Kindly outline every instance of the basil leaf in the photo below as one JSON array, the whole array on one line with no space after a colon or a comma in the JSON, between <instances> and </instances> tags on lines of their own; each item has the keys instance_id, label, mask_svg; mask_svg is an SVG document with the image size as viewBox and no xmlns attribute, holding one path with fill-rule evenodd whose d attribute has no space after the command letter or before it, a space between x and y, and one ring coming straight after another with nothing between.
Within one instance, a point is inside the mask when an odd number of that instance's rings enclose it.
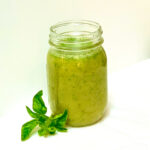
<instances>
[{"instance_id":1,"label":"basil leaf","mask_svg":"<svg viewBox=\"0 0 150 150\"><path fill-rule=\"evenodd\" d=\"M67 128L57 127L57 129L56 127L57 131L62 132L67 132Z\"/></svg>"},{"instance_id":2,"label":"basil leaf","mask_svg":"<svg viewBox=\"0 0 150 150\"><path fill-rule=\"evenodd\" d=\"M43 92L42 90L38 92L33 98L33 110L38 113L41 114L45 114L47 111L47 109L44 102L42 98Z\"/></svg>"},{"instance_id":3,"label":"basil leaf","mask_svg":"<svg viewBox=\"0 0 150 150\"><path fill-rule=\"evenodd\" d=\"M56 127L60 127L58 128L63 127L64 127L66 123L68 115L68 111L66 109L62 115L58 115L60 116L58 118L57 115L55 116L56 120Z\"/></svg>"},{"instance_id":4,"label":"basil leaf","mask_svg":"<svg viewBox=\"0 0 150 150\"><path fill-rule=\"evenodd\" d=\"M48 126L49 127L54 127L58 124L57 123L55 119L51 118L51 121L49 121Z\"/></svg>"},{"instance_id":5,"label":"basil leaf","mask_svg":"<svg viewBox=\"0 0 150 150\"><path fill-rule=\"evenodd\" d=\"M50 133L49 132L47 129L43 128L42 128L39 130L38 131L39 136L46 136Z\"/></svg>"},{"instance_id":6,"label":"basil leaf","mask_svg":"<svg viewBox=\"0 0 150 150\"><path fill-rule=\"evenodd\" d=\"M56 132L56 128L54 127L50 127L48 128L49 134L54 135Z\"/></svg>"},{"instance_id":7,"label":"basil leaf","mask_svg":"<svg viewBox=\"0 0 150 150\"><path fill-rule=\"evenodd\" d=\"M53 119L57 119L62 117L63 115L63 113L55 115L52 115Z\"/></svg>"},{"instance_id":8,"label":"basil leaf","mask_svg":"<svg viewBox=\"0 0 150 150\"><path fill-rule=\"evenodd\" d=\"M45 121L46 121L50 118L48 116L44 115L40 115L39 120L38 118L39 123L45 123Z\"/></svg>"},{"instance_id":9,"label":"basil leaf","mask_svg":"<svg viewBox=\"0 0 150 150\"><path fill-rule=\"evenodd\" d=\"M34 119L24 124L23 125L21 129L21 140L24 141L28 139L30 137L33 130L38 124L38 121Z\"/></svg>"},{"instance_id":10,"label":"basil leaf","mask_svg":"<svg viewBox=\"0 0 150 150\"><path fill-rule=\"evenodd\" d=\"M27 105L26 107L27 111L29 115L33 118L39 118L39 114L35 113L32 111L31 110Z\"/></svg>"},{"instance_id":11,"label":"basil leaf","mask_svg":"<svg viewBox=\"0 0 150 150\"><path fill-rule=\"evenodd\" d=\"M56 115L54 115L54 114L49 117L46 115L45 115L47 111L47 107L46 107L44 102L42 98L43 92L41 89L33 98L33 103L32 107L34 111L33 111L27 106L26 105L26 109L29 115L33 118L36 118L32 120L27 122L28 123L23 124L21 130L21 140L24 141L28 139L35 131L38 131L38 134L41 136L45 136L52 135L56 134L57 131L64 132L65 132L68 130L65 128L66 120L67 122L68 112L66 109L63 113Z\"/></svg>"}]
</instances>

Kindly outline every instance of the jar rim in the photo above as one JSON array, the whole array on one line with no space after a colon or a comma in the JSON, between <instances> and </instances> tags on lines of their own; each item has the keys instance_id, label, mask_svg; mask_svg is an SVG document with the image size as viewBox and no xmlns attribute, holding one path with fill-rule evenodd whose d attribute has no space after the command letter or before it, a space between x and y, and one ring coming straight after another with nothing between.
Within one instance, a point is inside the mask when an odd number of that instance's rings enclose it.
<instances>
[{"instance_id":1,"label":"jar rim","mask_svg":"<svg viewBox=\"0 0 150 150\"><path fill-rule=\"evenodd\" d=\"M94 27L95 25L95 28L96 26L95 31L89 33L94 33L98 31L99 30L100 30L102 34L102 30L100 24L97 22L89 20L69 20L67 21L61 21L55 24L50 27L50 31L54 33L54 34L61 35L60 33L57 33L55 29L59 27L61 27L65 25L72 24L79 24L77 25L81 24L85 24L90 25Z\"/></svg>"},{"instance_id":2,"label":"jar rim","mask_svg":"<svg viewBox=\"0 0 150 150\"><path fill-rule=\"evenodd\" d=\"M101 27L98 22L87 20L69 20L67 21L62 21L55 24L50 27L50 33L49 38L50 36L49 44L56 47L57 48L59 47L60 49L60 43L68 46L61 46L61 49L71 49L71 47L78 49L78 48L83 49L87 49L88 47L88 43L92 41L92 45L91 46L93 47L98 44L102 44L104 40L103 41L102 34L103 32Z\"/></svg>"}]
</instances>

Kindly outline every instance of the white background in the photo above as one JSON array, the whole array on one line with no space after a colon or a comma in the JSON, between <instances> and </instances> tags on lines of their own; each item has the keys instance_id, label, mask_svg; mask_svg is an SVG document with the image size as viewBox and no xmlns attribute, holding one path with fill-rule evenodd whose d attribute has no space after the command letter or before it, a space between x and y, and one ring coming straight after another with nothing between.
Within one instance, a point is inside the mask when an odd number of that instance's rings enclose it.
<instances>
[{"instance_id":1,"label":"white background","mask_svg":"<svg viewBox=\"0 0 150 150\"><path fill-rule=\"evenodd\" d=\"M145 59L150 58L150 0L0 0L0 117L7 113L17 104L22 102L26 105L31 104L31 100L33 96L38 90L43 89L45 99L47 98L46 83L46 72L45 68L46 54L49 47L48 43L49 29L50 26L60 21L71 19L86 19L96 21L100 23L104 32L103 34L104 40L104 45L108 58L108 73L110 74L123 69L133 64Z\"/></svg>"},{"instance_id":2,"label":"white background","mask_svg":"<svg viewBox=\"0 0 150 150\"><path fill-rule=\"evenodd\" d=\"M46 89L45 63L47 51L49 47L48 43L49 33L49 27L59 21L71 19L87 19L99 22L103 28L104 45L108 58L108 68L109 72L114 72L142 60L150 57L150 0L79 0L0 0L0 95L2 99L0 99L0 114L2 113L4 108L15 102L21 101L22 91L26 94L31 93L40 89ZM19 93L13 99L14 93ZM12 96L12 98L8 98L8 94Z\"/></svg>"}]
</instances>

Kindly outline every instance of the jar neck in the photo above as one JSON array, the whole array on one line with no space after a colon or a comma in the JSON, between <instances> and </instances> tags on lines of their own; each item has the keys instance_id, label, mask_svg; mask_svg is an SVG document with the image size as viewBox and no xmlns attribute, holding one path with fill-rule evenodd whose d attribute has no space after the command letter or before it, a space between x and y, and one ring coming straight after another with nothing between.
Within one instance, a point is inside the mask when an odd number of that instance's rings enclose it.
<instances>
[{"instance_id":1,"label":"jar neck","mask_svg":"<svg viewBox=\"0 0 150 150\"><path fill-rule=\"evenodd\" d=\"M55 25L51 26L50 31L50 38L49 43L50 45L60 49L73 50L86 49L92 47L94 47L103 43L102 32L102 30L99 24L95 22L82 20L80 21L72 21L62 22Z\"/></svg>"}]
</instances>

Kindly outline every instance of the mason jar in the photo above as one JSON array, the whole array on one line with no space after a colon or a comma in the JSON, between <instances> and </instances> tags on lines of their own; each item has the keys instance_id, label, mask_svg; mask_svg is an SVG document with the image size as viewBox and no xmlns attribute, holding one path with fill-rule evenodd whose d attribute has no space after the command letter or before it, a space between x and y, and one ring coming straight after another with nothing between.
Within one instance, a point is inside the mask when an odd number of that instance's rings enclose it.
<instances>
[{"instance_id":1,"label":"mason jar","mask_svg":"<svg viewBox=\"0 0 150 150\"><path fill-rule=\"evenodd\" d=\"M98 121L103 115L105 111L107 102L107 60L105 52L102 46L103 41L102 34L102 30L99 24L95 22L91 21L82 20L80 21L73 21L61 22L50 27L50 38L49 42L50 46L47 56L47 76L48 88L49 100L51 108L53 114L57 114L62 113L66 108L68 111L68 119L67 124L70 126L84 126L92 124Z\"/></svg>"}]
</instances>

